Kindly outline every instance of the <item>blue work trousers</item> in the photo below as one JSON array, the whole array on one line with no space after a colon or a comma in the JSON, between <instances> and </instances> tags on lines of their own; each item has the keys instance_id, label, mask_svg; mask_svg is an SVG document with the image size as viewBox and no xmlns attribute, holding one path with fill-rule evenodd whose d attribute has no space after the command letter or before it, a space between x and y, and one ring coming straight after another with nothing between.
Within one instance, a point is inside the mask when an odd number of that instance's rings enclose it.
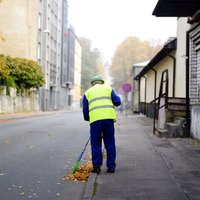
<instances>
[{"instance_id":1,"label":"blue work trousers","mask_svg":"<svg viewBox=\"0 0 200 200\"><path fill-rule=\"evenodd\" d=\"M102 154L102 139L103 139L106 150L107 155L107 159L106 164L107 168L115 168L116 164L115 162L116 158L116 152L115 139L114 135L115 133L114 124L113 120L109 119L105 120L100 120L92 123L90 126L91 141L92 159L93 167L100 167L102 164L102 159L103 161Z\"/></svg>"}]
</instances>

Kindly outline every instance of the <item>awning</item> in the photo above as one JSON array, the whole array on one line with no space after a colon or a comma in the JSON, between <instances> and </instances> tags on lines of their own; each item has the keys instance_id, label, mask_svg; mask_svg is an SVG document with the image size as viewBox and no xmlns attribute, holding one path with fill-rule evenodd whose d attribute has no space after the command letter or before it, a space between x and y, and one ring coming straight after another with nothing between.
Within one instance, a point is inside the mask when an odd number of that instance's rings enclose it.
<instances>
[{"instance_id":1,"label":"awning","mask_svg":"<svg viewBox=\"0 0 200 200\"><path fill-rule=\"evenodd\" d=\"M152 14L158 17L187 17L191 16L200 9L200 0L159 0Z\"/></svg>"}]
</instances>

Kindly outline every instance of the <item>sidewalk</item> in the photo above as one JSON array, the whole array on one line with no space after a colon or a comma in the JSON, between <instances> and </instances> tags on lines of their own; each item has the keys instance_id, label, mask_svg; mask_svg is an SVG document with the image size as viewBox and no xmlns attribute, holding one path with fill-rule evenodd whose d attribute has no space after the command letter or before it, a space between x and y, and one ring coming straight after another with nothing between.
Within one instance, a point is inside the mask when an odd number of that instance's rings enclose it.
<instances>
[{"instance_id":1,"label":"sidewalk","mask_svg":"<svg viewBox=\"0 0 200 200\"><path fill-rule=\"evenodd\" d=\"M120 114L116 127L117 164L116 171L113 175L106 172L105 160L102 167L102 171L99 175L91 174L86 186L86 190L83 199L106 200L187 200L195 200L200 199L200 144L188 138L169 138L171 139L159 138L152 134L152 120L140 115L125 116Z\"/></svg>"}]
</instances>

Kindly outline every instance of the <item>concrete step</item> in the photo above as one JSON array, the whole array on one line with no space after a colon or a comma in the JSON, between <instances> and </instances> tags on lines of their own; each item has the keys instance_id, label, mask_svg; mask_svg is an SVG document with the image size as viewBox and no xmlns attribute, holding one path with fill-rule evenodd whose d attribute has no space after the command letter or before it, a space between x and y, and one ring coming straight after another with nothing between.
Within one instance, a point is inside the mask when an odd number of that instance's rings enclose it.
<instances>
[{"instance_id":1,"label":"concrete step","mask_svg":"<svg viewBox=\"0 0 200 200\"><path fill-rule=\"evenodd\" d=\"M168 98L168 110L175 111L180 111L178 112L182 111L182 112L186 110L186 102L184 98Z\"/></svg>"},{"instance_id":2,"label":"concrete step","mask_svg":"<svg viewBox=\"0 0 200 200\"><path fill-rule=\"evenodd\" d=\"M184 98L170 98L170 96L168 99L168 103L174 103L177 104L175 103L182 104L186 104L186 99Z\"/></svg>"},{"instance_id":3,"label":"concrete step","mask_svg":"<svg viewBox=\"0 0 200 200\"><path fill-rule=\"evenodd\" d=\"M185 129L184 125L185 121L185 118L181 117L175 117L174 122L169 122L165 123L165 128L160 128L156 127L155 130L156 130L156 134L160 137L171 138L184 137L185 135ZM156 119L156 124L158 123Z\"/></svg>"},{"instance_id":4,"label":"concrete step","mask_svg":"<svg viewBox=\"0 0 200 200\"><path fill-rule=\"evenodd\" d=\"M186 119L183 117L175 117L174 122L176 124L180 127L180 137L184 137L185 135L185 125Z\"/></svg>"},{"instance_id":5,"label":"concrete step","mask_svg":"<svg viewBox=\"0 0 200 200\"><path fill-rule=\"evenodd\" d=\"M167 129L169 133L169 137L172 138L180 137L180 128L179 124L173 123L166 123L166 129Z\"/></svg>"},{"instance_id":6,"label":"concrete step","mask_svg":"<svg viewBox=\"0 0 200 200\"><path fill-rule=\"evenodd\" d=\"M159 137L163 137L168 138L169 136L168 137L169 134L167 129L156 128L155 131L156 129L156 133Z\"/></svg>"},{"instance_id":7,"label":"concrete step","mask_svg":"<svg viewBox=\"0 0 200 200\"><path fill-rule=\"evenodd\" d=\"M179 126L184 126L184 124L186 119L182 117L175 117L174 122L176 124L181 125Z\"/></svg>"},{"instance_id":8,"label":"concrete step","mask_svg":"<svg viewBox=\"0 0 200 200\"><path fill-rule=\"evenodd\" d=\"M186 105L184 104L185 105L175 104L168 104L168 110L173 111L185 112L186 110Z\"/></svg>"}]
</instances>

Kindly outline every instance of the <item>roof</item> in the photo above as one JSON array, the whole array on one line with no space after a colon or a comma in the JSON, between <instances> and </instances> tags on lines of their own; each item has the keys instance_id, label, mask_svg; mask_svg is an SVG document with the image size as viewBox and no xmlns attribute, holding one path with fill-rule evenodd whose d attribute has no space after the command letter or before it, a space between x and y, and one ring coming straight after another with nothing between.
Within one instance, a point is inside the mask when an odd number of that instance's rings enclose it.
<instances>
[{"instance_id":1,"label":"roof","mask_svg":"<svg viewBox=\"0 0 200 200\"><path fill-rule=\"evenodd\" d=\"M152 14L158 17L187 17L191 16L197 11L200 9L200 0L159 0Z\"/></svg>"},{"instance_id":2,"label":"roof","mask_svg":"<svg viewBox=\"0 0 200 200\"><path fill-rule=\"evenodd\" d=\"M164 46L151 60L142 70L134 79L134 80L138 80L143 76L158 63L164 58L168 55L174 50L176 49L176 47L177 39L175 38L170 38L170 39Z\"/></svg>"},{"instance_id":3,"label":"roof","mask_svg":"<svg viewBox=\"0 0 200 200\"><path fill-rule=\"evenodd\" d=\"M133 67L144 67L151 61L146 61L142 62L133 64Z\"/></svg>"}]
</instances>

